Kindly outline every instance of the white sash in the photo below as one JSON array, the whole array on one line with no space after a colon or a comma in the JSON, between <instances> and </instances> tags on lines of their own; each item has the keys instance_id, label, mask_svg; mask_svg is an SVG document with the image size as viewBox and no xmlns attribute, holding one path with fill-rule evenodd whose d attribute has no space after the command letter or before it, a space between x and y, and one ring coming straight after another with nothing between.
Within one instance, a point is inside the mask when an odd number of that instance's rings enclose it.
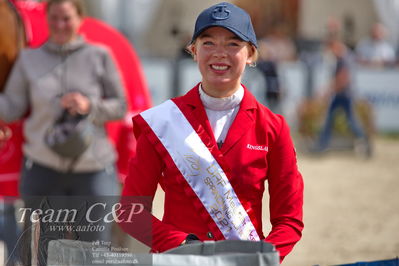
<instances>
[{"instance_id":1,"label":"white sash","mask_svg":"<svg viewBox=\"0 0 399 266\"><path fill-rule=\"evenodd\" d=\"M141 115L159 139L170 155L178 169L201 201L208 212L226 239L235 239L260 241L260 239L247 213L238 198L223 170L217 162L209 150L192 127L184 115L173 101L169 100L164 103L156 107L143 112Z\"/></svg>"}]
</instances>

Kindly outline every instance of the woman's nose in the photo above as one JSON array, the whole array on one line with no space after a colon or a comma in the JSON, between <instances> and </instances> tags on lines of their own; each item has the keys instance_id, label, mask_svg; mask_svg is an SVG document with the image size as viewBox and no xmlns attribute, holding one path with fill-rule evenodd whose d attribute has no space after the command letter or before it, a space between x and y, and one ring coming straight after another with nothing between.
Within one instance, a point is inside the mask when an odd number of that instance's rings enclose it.
<instances>
[{"instance_id":1,"label":"woman's nose","mask_svg":"<svg viewBox=\"0 0 399 266\"><path fill-rule=\"evenodd\" d=\"M53 25L55 29L63 29L65 27L65 23L61 20L58 20L54 21Z\"/></svg>"},{"instance_id":2,"label":"woman's nose","mask_svg":"<svg viewBox=\"0 0 399 266\"><path fill-rule=\"evenodd\" d=\"M213 55L218 57L222 57L226 56L226 53L225 49L223 45L215 45L214 53Z\"/></svg>"}]
</instances>

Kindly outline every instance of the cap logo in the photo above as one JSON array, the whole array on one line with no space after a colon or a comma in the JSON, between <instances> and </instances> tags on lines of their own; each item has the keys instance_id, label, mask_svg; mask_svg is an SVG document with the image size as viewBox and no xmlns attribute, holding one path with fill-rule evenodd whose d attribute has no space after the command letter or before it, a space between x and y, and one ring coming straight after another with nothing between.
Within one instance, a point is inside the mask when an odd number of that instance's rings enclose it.
<instances>
[{"instance_id":1,"label":"cap logo","mask_svg":"<svg viewBox=\"0 0 399 266\"><path fill-rule=\"evenodd\" d=\"M227 5L217 5L212 12L212 18L216 20L224 20L228 18L229 18L231 11L227 9Z\"/></svg>"}]
</instances>

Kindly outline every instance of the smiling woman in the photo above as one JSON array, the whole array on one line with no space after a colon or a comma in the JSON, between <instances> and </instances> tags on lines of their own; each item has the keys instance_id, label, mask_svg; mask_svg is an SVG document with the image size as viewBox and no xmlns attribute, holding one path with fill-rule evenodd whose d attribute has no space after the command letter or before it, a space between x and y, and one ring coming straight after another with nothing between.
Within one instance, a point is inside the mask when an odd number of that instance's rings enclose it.
<instances>
[{"instance_id":1,"label":"smiling woman","mask_svg":"<svg viewBox=\"0 0 399 266\"><path fill-rule=\"evenodd\" d=\"M202 76L202 88L207 94L213 97L229 97L240 87L241 81L241 77L246 65L254 62L256 48L254 45L244 41L236 36L233 32L221 27L212 27L207 29L199 35L198 39L193 44L188 47L190 51L197 63Z\"/></svg>"},{"instance_id":2,"label":"smiling woman","mask_svg":"<svg viewBox=\"0 0 399 266\"><path fill-rule=\"evenodd\" d=\"M254 63L257 57L257 43L250 17L245 11L230 3L220 3L205 10L198 16L189 50L198 64L202 81L185 95L169 100L134 117L134 132L137 139L136 157L130 161L130 172L125 180L123 196L143 196L153 199L159 182L165 191L164 217L162 221L152 216L150 205L140 214L144 220L152 220L152 231L127 223L120 223L124 230L151 247L153 252L160 252L195 241L234 239L270 242L276 246L282 259L289 253L300 238L303 227L302 216L303 188L302 176L297 168L295 152L287 124L282 116L274 113L259 103L241 82L245 67ZM271 231L266 237L262 230L262 200L266 180L269 184ZM122 197L123 204L129 207L129 197Z\"/></svg>"},{"instance_id":3,"label":"smiling woman","mask_svg":"<svg viewBox=\"0 0 399 266\"><path fill-rule=\"evenodd\" d=\"M84 14L82 5L80 1L68 0L52 0L48 2L47 9L47 16L48 24L50 32L50 40L53 42L61 45L70 42L78 37L78 30L82 21L82 18Z\"/></svg>"}]
</instances>

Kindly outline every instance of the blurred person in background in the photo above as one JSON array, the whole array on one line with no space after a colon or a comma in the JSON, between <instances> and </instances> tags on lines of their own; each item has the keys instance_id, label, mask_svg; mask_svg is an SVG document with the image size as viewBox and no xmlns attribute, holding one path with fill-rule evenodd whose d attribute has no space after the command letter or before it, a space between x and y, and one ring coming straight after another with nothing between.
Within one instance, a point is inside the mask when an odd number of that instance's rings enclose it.
<instances>
[{"instance_id":1,"label":"blurred person in background","mask_svg":"<svg viewBox=\"0 0 399 266\"><path fill-rule=\"evenodd\" d=\"M326 26L326 30L325 35L326 33L325 40L332 40L336 39L337 40L341 40L343 36L342 29L342 25L340 21L335 17L329 17L327 20Z\"/></svg>"},{"instance_id":2,"label":"blurred person in background","mask_svg":"<svg viewBox=\"0 0 399 266\"><path fill-rule=\"evenodd\" d=\"M271 53L273 52L269 48L268 43L264 41L259 41L259 58L256 64L257 69L261 72L264 78L266 87L265 90L265 96L266 104L273 112L278 113L280 112L281 90L281 84L279 79L278 64Z\"/></svg>"},{"instance_id":3,"label":"blurred person in background","mask_svg":"<svg viewBox=\"0 0 399 266\"><path fill-rule=\"evenodd\" d=\"M281 22L277 22L272 28L269 34L259 40L259 47L262 51L262 46L266 46L268 51L267 53L269 59L278 63L292 61L296 59L297 53L295 45L293 41L289 36L286 29L285 25Z\"/></svg>"},{"instance_id":4,"label":"blurred person in background","mask_svg":"<svg viewBox=\"0 0 399 266\"><path fill-rule=\"evenodd\" d=\"M353 62L351 54L347 47L335 34L331 36L327 36L326 46L326 50L331 54L335 61L329 89L328 93L330 102L328 107L325 121L320 133L318 141L314 149L315 152L320 152L324 151L328 148L332 133L333 130L334 118L337 113L337 110L342 109L344 112L349 126L356 138L356 148L361 149L364 154L368 157L371 155L370 145L367 137L356 118L355 112L354 110L352 86L352 68Z\"/></svg>"},{"instance_id":5,"label":"blurred person in background","mask_svg":"<svg viewBox=\"0 0 399 266\"><path fill-rule=\"evenodd\" d=\"M25 49L20 53L8 79L4 92L0 94L0 120L10 123L27 115L23 128L25 140L23 147L24 159L21 172L20 193L27 207L38 208L29 200L35 196L89 196L118 195L119 191L115 167L116 155L113 145L109 142L105 129L106 122L123 118L126 111L126 103L123 86L117 69L108 51L99 46L88 44L78 32L84 14L81 0L48 0L47 5L47 19L50 33L49 40L37 49ZM76 158L64 157L50 149L45 140L46 133L54 124L61 114L80 119L90 124L92 129L91 141L86 150Z\"/></svg>"},{"instance_id":6,"label":"blurred person in background","mask_svg":"<svg viewBox=\"0 0 399 266\"><path fill-rule=\"evenodd\" d=\"M265 92L266 105L274 112L281 113L280 103L282 95L282 91L278 68L279 64L292 61L296 59L296 49L294 43L287 33L284 23L280 22L274 23L274 25L269 34L259 40L259 59L256 64L257 68L262 74L265 80L266 85Z\"/></svg>"},{"instance_id":7,"label":"blurred person in background","mask_svg":"<svg viewBox=\"0 0 399 266\"><path fill-rule=\"evenodd\" d=\"M47 16L50 33L49 40L38 49L26 49L22 51L17 60L8 79L4 92L0 96L0 119L9 122L22 118L28 111L29 113L24 125L24 133L26 140L23 148L25 159L21 183L21 194L26 195L64 195L100 193L114 194L113 186L115 175L108 179L109 174L114 172L113 167L116 155L106 136L104 125L107 121L115 120L123 118L126 108L126 104L119 74L109 53L103 48L86 43L82 36L77 35L83 14L82 3L78 0L49 0L47 6ZM65 176L70 160L62 157L52 151L46 144L44 140L46 131L64 110L73 115L82 115L92 122L95 128L93 143L81 156L71 172ZM105 184L98 184L96 179L100 180L104 179Z\"/></svg>"},{"instance_id":8,"label":"blurred person in background","mask_svg":"<svg viewBox=\"0 0 399 266\"><path fill-rule=\"evenodd\" d=\"M365 66L376 67L389 67L395 64L397 59L393 45L386 40L387 35L387 31L383 24L379 23L372 24L370 31L370 36L367 38L360 41L356 47L356 51L357 61L361 64Z\"/></svg>"}]
</instances>

